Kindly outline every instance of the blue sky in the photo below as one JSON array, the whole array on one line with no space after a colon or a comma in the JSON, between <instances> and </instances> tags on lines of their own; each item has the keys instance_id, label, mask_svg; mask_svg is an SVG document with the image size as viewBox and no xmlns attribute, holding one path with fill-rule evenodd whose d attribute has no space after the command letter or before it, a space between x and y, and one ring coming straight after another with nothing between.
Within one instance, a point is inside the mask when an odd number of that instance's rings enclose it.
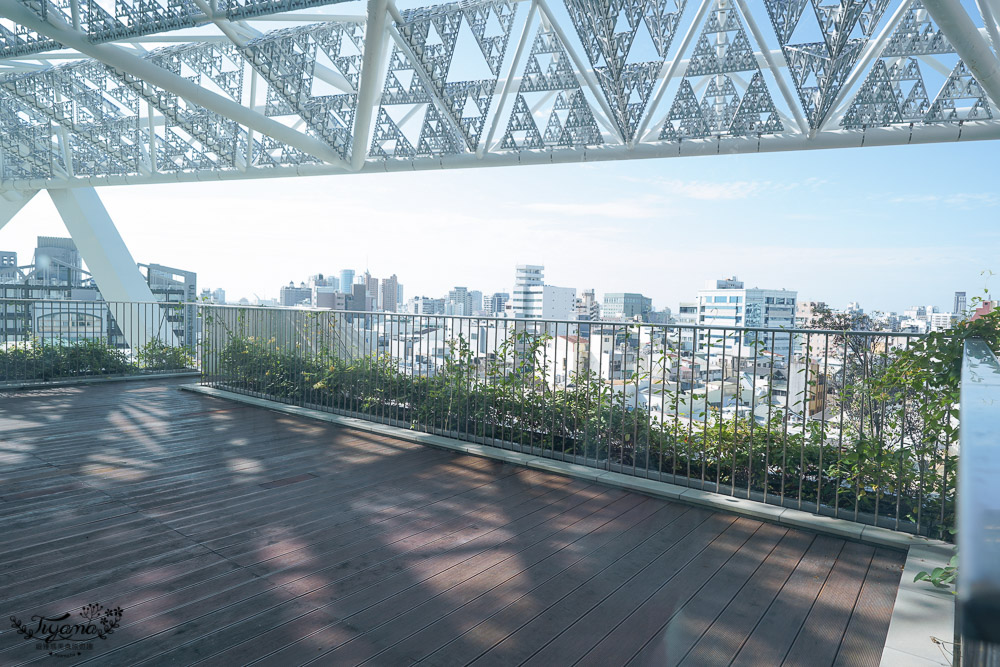
<instances>
[{"instance_id":1,"label":"blue sky","mask_svg":"<svg viewBox=\"0 0 1000 667\"><path fill-rule=\"evenodd\" d=\"M1000 189L995 172L1000 143L971 143L484 169L105 188L99 192L137 261L161 263L198 271L201 287L224 287L230 297L275 297L281 285L313 274L368 267L379 278L396 272L409 295L439 296L455 284L490 292L511 287L515 263L543 263L548 284L604 291L638 291L652 297L656 308L691 299L706 280L736 274L750 286L796 288L801 299L826 301L839 308L856 299L867 309L900 310L917 303L950 307L955 289L980 295L989 282L983 271L1000 272ZM0 249L17 251L26 264L39 234L66 235L49 199L40 195L0 232Z\"/></svg>"}]
</instances>

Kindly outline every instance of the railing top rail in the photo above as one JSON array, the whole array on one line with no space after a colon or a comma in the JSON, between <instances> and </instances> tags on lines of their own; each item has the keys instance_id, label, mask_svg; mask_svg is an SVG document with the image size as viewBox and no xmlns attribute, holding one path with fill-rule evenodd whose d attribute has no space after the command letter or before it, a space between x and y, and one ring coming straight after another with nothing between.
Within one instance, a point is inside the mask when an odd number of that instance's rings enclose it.
<instances>
[{"instance_id":1,"label":"railing top rail","mask_svg":"<svg viewBox=\"0 0 1000 667\"><path fill-rule=\"evenodd\" d=\"M958 599L962 609L962 633L964 637L1000 645L1000 496L995 489L1000 478L1000 362L982 339L970 339L965 342L961 384L961 455L959 459L958 480L961 490L958 496L957 533L960 578Z\"/></svg>"},{"instance_id":2,"label":"railing top rail","mask_svg":"<svg viewBox=\"0 0 1000 667\"><path fill-rule=\"evenodd\" d=\"M171 306L189 306L206 305L195 302L150 301L115 301L99 299L87 300L31 298L9 297L0 296L0 303L7 303L9 302L31 304L38 303L50 303L76 305L148 305Z\"/></svg>"},{"instance_id":3,"label":"railing top rail","mask_svg":"<svg viewBox=\"0 0 1000 667\"><path fill-rule=\"evenodd\" d=\"M356 316L369 315L384 318L415 318L505 322L510 323L586 325L596 327L630 326L647 328L686 329L712 331L739 331L790 334L818 334L921 338L927 334L908 332L798 328L778 328L672 323L668 324L628 321L598 320L577 320L534 318L517 318L490 316L463 316L457 315L405 313L386 311L364 311L342 310L308 307L266 306L202 303L197 305L213 308L242 310L246 309L273 312L297 312L342 314Z\"/></svg>"}]
</instances>

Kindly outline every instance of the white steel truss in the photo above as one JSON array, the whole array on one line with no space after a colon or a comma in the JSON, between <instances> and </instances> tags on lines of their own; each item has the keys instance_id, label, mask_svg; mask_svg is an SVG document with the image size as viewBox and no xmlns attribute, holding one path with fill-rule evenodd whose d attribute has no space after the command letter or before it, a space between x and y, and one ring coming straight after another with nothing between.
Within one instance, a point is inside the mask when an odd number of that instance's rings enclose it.
<instances>
[{"instance_id":1,"label":"white steel truss","mask_svg":"<svg viewBox=\"0 0 1000 667\"><path fill-rule=\"evenodd\" d=\"M531 164L995 139L1000 138L1000 30L996 0L682 0L465 0L419 8L397 7L394 0L370 0L354 14L326 14L327 0L0 0L0 192L29 192L98 185Z\"/></svg>"}]
</instances>

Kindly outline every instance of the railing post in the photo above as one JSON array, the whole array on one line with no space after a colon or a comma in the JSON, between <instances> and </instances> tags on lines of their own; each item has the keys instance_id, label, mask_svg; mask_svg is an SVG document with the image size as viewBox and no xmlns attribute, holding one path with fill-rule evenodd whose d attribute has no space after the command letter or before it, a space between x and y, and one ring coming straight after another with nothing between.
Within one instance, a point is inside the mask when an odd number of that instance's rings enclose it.
<instances>
[{"instance_id":1,"label":"railing post","mask_svg":"<svg viewBox=\"0 0 1000 667\"><path fill-rule=\"evenodd\" d=\"M1000 665L1000 496L995 488L1000 477L1000 362L982 339L970 339L965 342L961 382L960 410L961 426L960 440L962 449L958 467L957 535L959 580L957 601L961 638L961 662L963 666L981 665L985 666Z\"/></svg>"}]
</instances>

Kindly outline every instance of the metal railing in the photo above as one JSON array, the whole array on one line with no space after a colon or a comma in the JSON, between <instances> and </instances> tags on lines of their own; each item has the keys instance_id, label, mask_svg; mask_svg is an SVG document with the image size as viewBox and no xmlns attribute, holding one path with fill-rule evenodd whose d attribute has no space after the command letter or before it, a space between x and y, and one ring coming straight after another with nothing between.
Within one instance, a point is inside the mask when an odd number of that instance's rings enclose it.
<instances>
[{"instance_id":1,"label":"metal railing","mask_svg":"<svg viewBox=\"0 0 1000 667\"><path fill-rule=\"evenodd\" d=\"M203 384L237 392L593 467L935 537L945 536L954 514L956 445L953 433L921 418L913 389L885 384L892 361L921 338L914 334L546 320L201 305Z\"/></svg>"},{"instance_id":2,"label":"metal railing","mask_svg":"<svg viewBox=\"0 0 1000 667\"><path fill-rule=\"evenodd\" d=\"M196 368L193 353L196 341L197 305L153 302L117 302L0 298L0 387L31 385L74 378L112 377L169 372Z\"/></svg>"},{"instance_id":3,"label":"metal railing","mask_svg":"<svg viewBox=\"0 0 1000 667\"><path fill-rule=\"evenodd\" d=\"M965 343L962 371L961 403L962 455L958 471L961 488L957 520L958 571L958 628L961 639L961 664L965 666L1000 666L1000 495L997 491L997 481L1000 477L1000 363L984 341L970 338Z\"/></svg>"}]
</instances>

